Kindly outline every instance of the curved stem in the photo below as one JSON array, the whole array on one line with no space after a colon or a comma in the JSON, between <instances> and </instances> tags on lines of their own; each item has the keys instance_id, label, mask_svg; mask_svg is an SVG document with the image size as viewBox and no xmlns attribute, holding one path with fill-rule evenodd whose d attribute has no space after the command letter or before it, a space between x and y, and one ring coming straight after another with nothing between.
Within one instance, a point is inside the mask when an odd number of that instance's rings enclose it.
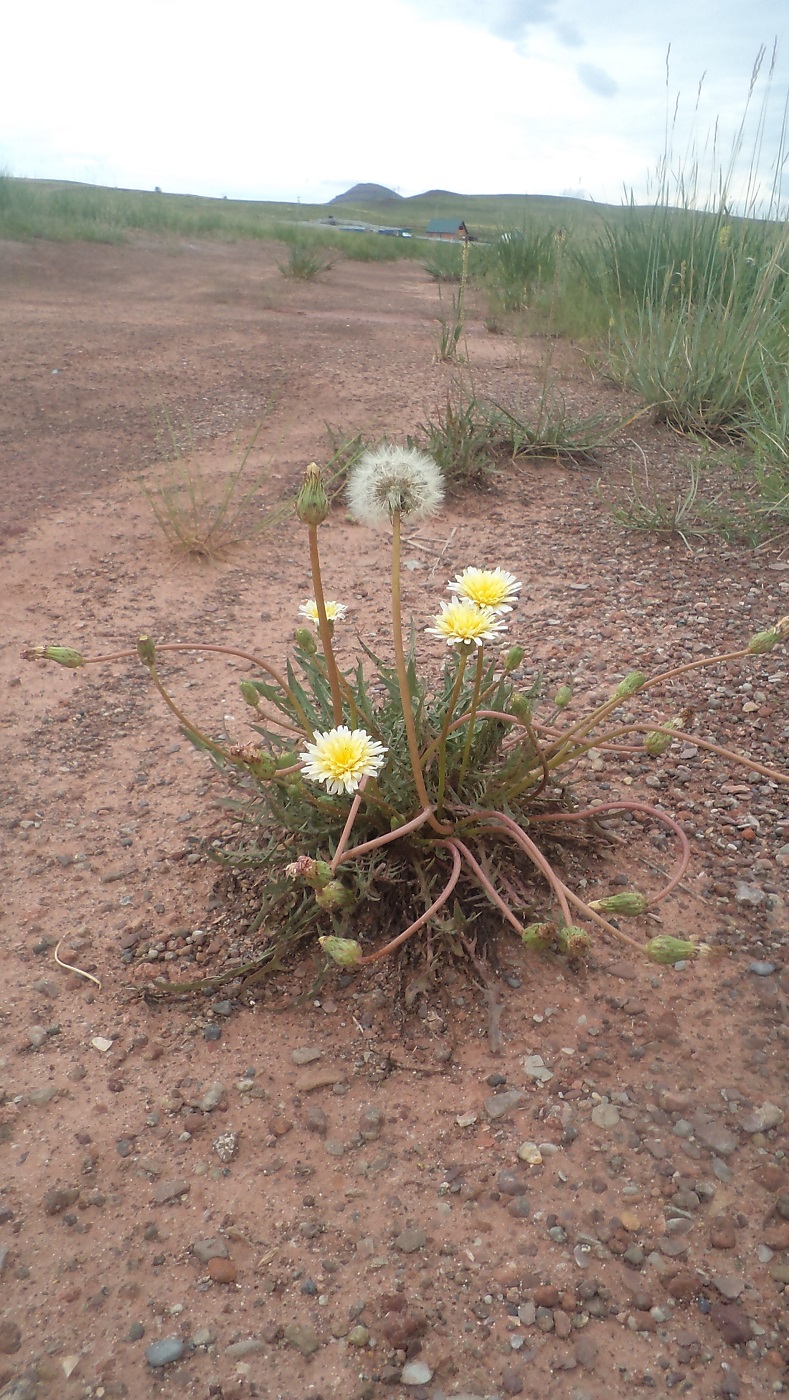
<instances>
[{"instance_id":1,"label":"curved stem","mask_svg":"<svg viewBox=\"0 0 789 1400\"><path fill-rule=\"evenodd\" d=\"M311 570L321 639L332 698L334 726L342 724L342 701L337 668L333 650L331 629L326 612L319 555L318 536L318 525L310 525L308 529Z\"/></svg>"},{"instance_id":2,"label":"curved stem","mask_svg":"<svg viewBox=\"0 0 789 1400\"><path fill-rule=\"evenodd\" d=\"M429 808L421 812L407 823L393 830L350 849L342 852L339 856L335 855L335 859L332 863L332 869L345 861L378 848L395 840L417 829L430 819L433 814L433 809Z\"/></svg>"},{"instance_id":3,"label":"curved stem","mask_svg":"<svg viewBox=\"0 0 789 1400\"><path fill-rule=\"evenodd\" d=\"M694 734L664 725L643 723L624 726L605 735L601 739L582 748L577 754L573 754L574 759L591 748L595 748L612 738L617 738L633 732L651 733L655 732L668 734L675 738L684 738L690 743L702 748L736 764L747 767L779 783L789 784L789 776L727 748L717 745Z\"/></svg>"},{"instance_id":4,"label":"curved stem","mask_svg":"<svg viewBox=\"0 0 789 1400\"><path fill-rule=\"evenodd\" d=\"M202 651L236 657L256 665L270 676L285 694L301 722L305 733L311 740L314 731L303 709L285 679L271 664L256 655L235 648L222 645L186 643L158 643L155 648L156 652L187 652ZM84 659L84 664L96 664L120 660L138 658L137 648Z\"/></svg>"},{"instance_id":5,"label":"curved stem","mask_svg":"<svg viewBox=\"0 0 789 1400\"><path fill-rule=\"evenodd\" d=\"M477 660L473 693L470 709L468 713L469 717L460 771L456 787L458 795L460 795L468 767L472 745L474 728L479 701L483 674L484 656L483 648L479 646L477 652Z\"/></svg>"},{"instance_id":6,"label":"curved stem","mask_svg":"<svg viewBox=\"0 0 789 1400\"><path fill-rule=\"evenodd\" d=\"M360 780L358 788L351 805L348 816L339 840L331 865L332 872L334 872L341 859L351 832L354 822L359 810L369 775L365 774Z\"/></svg>"},{"instance_id":7,"label":"curved stem","mask_svg":"<svg viewBox=\"0 0 789 1400\"><path fill-rule=\"evenodd\" d=\"M571 924L571 918L563 884L554 871L547 859L532 840L522 830L513 819L501 812L486 812L479 810L468 815L482 817L490 821L492 817L496 826L502 827L519 844L545 877L555 894L566 923Z\"/></svg>"},{"instance_id":8,"label":"curved stem","mask_svg":"<svg viewBox=\"0 0 789 1400\"><path fill-rule=\"evenodd\" d=\"M585 915L621 942L643 954L644 946L621 930L617 928L602 916L593 910L568 887L562 883L565 893L570 902Z\"/></svg>"},{"instance_id":9,"label":"curved stem","mask_svg":"<svg viewBox=\"0 0 789 1400\"><path fill-rule=\"evenodd\" d=\"M193 734L211 753L236 767L246 767L235 761L229 753L213 741L188 719L168 693L158 676L155 665L149 663L146 668L156 688L171 711L186 730Z\"/></svg>"},{"instance_id":10,"label":"curved stem","mask_svg":"<svg viewBox=\"0 0 789 1400\"><path fill-rule=\"evenodd\" d=\"M483 870L467 846L455 836L452 841L461 853L478 881L492 902L500 911L512 926L521 934L523 930L523 926L503 899L498 893L489 878Z\"/></svg>"},{"instance_id":11,"label":"curved stem","mask_svg":"<svg viewBox=\"0 0 789 1400\"><path fill-rule=\"evenodd\" d=\"M430 812L429 820L435 831L442 835L452 829L436 820L427 791L421 766L402 635L401 584L401 511L395 511L392 518L393 532L392 561L392 619L395 659L401 702L413 777L417 793L423 809Z\"/></svg>"},{"instance_id":12,"label":"curved stem","mask_svg":"<svg viewBox=\"0 0 789 1400\"><path fill-rule=\"evenodd\" d=\"M443 840L436 843L452 850L453 869L446 887L439 896L422 915L405 930L382 948L373 953L359 959L357 965L376 962L394 950L423 925L447 902L457 883L461 870L461 855L453 840Z\"/></svg>"},{"instance_id":13,"label":"curved stem","mask_svg":"<svg viewBox=\"0 0 789 1400\"><path fill-rule=\"evenodd\" d=\"M622 810L645 813L669 829L678 839L680 846L680 856L676 871L665 887L656 895L649 898L650 906L658 903L667 897L680 882L686 873L691 857L691 850L687 835L675 819L659 809L648 804L637 801L622 800L601 804L575 812L554 814L539 813L529 819L531 823L546 821L575 821L596 819L602 812Z\"/></svg>"}]
</instances>

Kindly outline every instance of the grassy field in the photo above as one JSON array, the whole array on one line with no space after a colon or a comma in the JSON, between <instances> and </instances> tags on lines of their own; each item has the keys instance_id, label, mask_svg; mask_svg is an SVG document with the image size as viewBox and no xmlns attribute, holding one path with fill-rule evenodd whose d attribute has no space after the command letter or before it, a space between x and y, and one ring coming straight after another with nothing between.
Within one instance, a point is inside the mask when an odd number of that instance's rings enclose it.
<instances>
[{"instance_id":1,"label":"grassy field","mask_svg":"<svg viewBox=\"0 0 789 1400\"><path fill-rule=\"evenodd\" d=\"M774 205L761 217L732 215L724 171L714 199L700 202L679 183L660 182L654 204L613 206L546 196L469 196L438 192L366 205L308 205L229 200L0 177L0 239L121 242L146 234L164 239L273 240L290 250L280 266L286 276L320 276L339 256L362 261L418 260L438 282L461 280L461 248L419 238L433 217L458 217L477 238L468 255L467 275L488 299L488 326L493 331L520 317L518 333L540 331L568 335L588 346L605 372L637 393L654 414L681 432L707 437L748 451L750 488L760 492L760 511L783 528L789 520L789 224ZM324 222L331 216L342 222L407 227L415 236L408 239L341 230ZM461 334L456 311L451 331L456 342ZM452 306L463 307L462 292Z\"/></svg>"}]
</instances>

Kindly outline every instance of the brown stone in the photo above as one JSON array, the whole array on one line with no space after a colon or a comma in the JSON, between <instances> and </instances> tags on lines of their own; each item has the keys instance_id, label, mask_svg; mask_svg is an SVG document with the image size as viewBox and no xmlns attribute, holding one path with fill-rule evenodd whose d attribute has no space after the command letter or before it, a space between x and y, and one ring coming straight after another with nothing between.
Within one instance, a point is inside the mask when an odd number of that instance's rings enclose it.
<instances>
[{"instance_id":1,"label":"brown stone","mask_svg":"<svg viewBox=\"0 0 789 1400\"><path fill-rule=\"evenodd\" d=\"M418 1312L389 1311L385 1314L379 1329L387 1341L395 1350L407 1350L410 1343L424 1336L428 1326L426 1317Z\"/></svg>"},{"instance_id":2,"label":"brown stone","mask_svg":"<svg viewBox=\"0 0 789 1400\"><path fill-rule=\"evenodd\" d=\"M77 1202L80 1193L79 1188L50 1188L43 1197L43 1205L46 1215L55 1215L61 1213Z\"/></svg>"},{"instance_id":3,"label":"brown stone","mask_svg":"<svg viewBox=\"0 0 789 1400\"><path fill-rule=\"evenodd\" d=\"M710 1247L718 1249L734 1249L736 1245L736 1229L734 1221L729 1216L721 1215L716 1217L710 1222L709 1237Z\"/></svg>"},{"instance_id":4,"label":"brown stone","mask_svg":"<svg viewBox=\"0 0 789 1400\"><path fill-rule=\"evenodd\" d=\"M789 1222L784 1222L766 1231L764 1235L764 1243L774 1250L789 1250Z\"/></svg>"},{"instance_id":5,"label":"brown stone","mask_svg":"<svg viewBox=\"0 0 789 1400\"><path fill-rule=\"evenodd\" d=\"M22 1339L19 1327L12 1320L0 1321L0 1353L6 1355L16 1353L21 1347Z\"/></svg>"},{"instance_id":6,"label":"brown stone","mask_svg":"<svg viewBox=\"0 0 789 1400\"><path fill-rule=\"evenodd\" d=\"M741 1307L735 1304L714 1303L710 1309L710 1318L728 1344L733 1346L746 1344L752 1337L751 1323Z\"/></svg>"},{"instance_id":7,"label":"brown stone","mask_svg":"<svg viewBox=\"0 0 789 1400\"><path fill-rule=\"evenodd\" d=\"M687 1271L681 1271L666 1282L667 1291L671 1297L680 1302L689 1302L699 1292L700 1284L696 1276Z\"/></svg>"},{"instance_id":8,"label":"brown stone","mask_svg":"<svg viewBox=\"0 0 789 1400\"><path fill-rule=\"evenodd\" d=\"M282 1116L278 1116L271 1120L269 1127L272 1134L278 1138L283 1137L292 1129L293 1125L291 1121Z\"/></svg>"},{"instance_id":9,"label":"brown stone","mask_svg":"<svg viewBox=\"0 0 789 1400\"><path fill-rule=\"evenodd\" d=\"M238 1273L237 1265L232 1259L218 1257L209 1259L206 1270L208 1276L215 1282L222 1284L230 1284L236 1281Z\"/></svg>"},{"instance_id":10,"label":"brown stone","mask_svg":"<svg viewBox=\"0 0 789 1400\"><path fill-rule=\"evenodd\" d=\"M559 1306L561 1300L561 1296L558 1288L551 1286L542 1286L535 1289L533 1295L533 1301L536 1307L555 1308Z\"/></svg>"}]
</instances>

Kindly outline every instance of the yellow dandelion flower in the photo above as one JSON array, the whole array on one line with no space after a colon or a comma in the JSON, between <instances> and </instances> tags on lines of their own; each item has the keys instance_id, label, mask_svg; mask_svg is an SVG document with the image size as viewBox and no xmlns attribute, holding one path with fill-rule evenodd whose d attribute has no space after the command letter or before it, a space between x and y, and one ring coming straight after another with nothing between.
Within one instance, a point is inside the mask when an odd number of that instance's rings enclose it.
<instances>
[{"instance_id":1,"label":"yellow dandelion flower","mask_svg":"<svg viewBox=\"0 0 789 1400\"><path fill-rule=\"evenodd\" d=\"M468 567L456 576L454 581L448 584L449 591L497 614L510 612L518 600L517 596L522 586L513 574L498 567L491 569L483 569L476 567Z\"/></svg>"},{"instance_id":2,"label":"yellow dandelion flower","mask_svg":"<svg viewBox=\"0 0 789 1400\"><path fill-rule=\"evenodd\" d=\"M298 756L304 764L304 776L324 784L330 794L353 793L364 776L375 776L385 764L386 748L361 729L350 730L347 726L340 726L326 732L316 732L314 741Z\"/></svg>"},{"instance_id":3,"label":"yellow dandelion flower","mask_svg":"<svg viewBox=\"0 0 789 1400\"><path fill-rule=\"evenodd\" d=\"M345 617L348 606L336 601L325 600L326 617L329 622L341 621ZM308 599L298 609L300 615L312 622L316 626L320 625L317 606L315 599Z\"/></svg>"},{"instance_id":4,"label":"yellow dandelion flower","mask_svg":"<svg viewBox=\"0 0 789 1400\"><path fill-rule=\"evenodd\" d=\"M425 629L427 633L446 640L448 645L475 645L479 647L485 642L495 641L498 634L506 630L507 623L496 616L491 609L478 606L469 600L458 598L448 602L441 602L441 611L434 619L434 626Z\"/></svg>"}]
</instances>

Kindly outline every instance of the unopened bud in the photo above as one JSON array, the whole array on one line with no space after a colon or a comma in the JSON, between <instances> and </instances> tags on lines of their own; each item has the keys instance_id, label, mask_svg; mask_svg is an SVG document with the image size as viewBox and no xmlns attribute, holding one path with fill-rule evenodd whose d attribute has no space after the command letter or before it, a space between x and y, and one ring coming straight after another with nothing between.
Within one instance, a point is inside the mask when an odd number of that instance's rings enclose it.
<instances>
[{"instance_id":1,"label":"unopened bud","mask_svg":"<svg viewBox=\"0 0 789 1400\"><path fill-rule=\"evenodd\" d=\"M521 719L529 719L532 713L534 701L532 697L518 691L511 697L510 704L510 710L515 717Z\"/></svg>"},{"instance_id":2,"label":"unopened bud","mask_svg":"<svg viewBox=\"0 0 789 1400\"><path fill-rule=\"evenodd\" d=\"M331 867L327 862L315 859L306 855L302 855L295 861L286 866L285 872L289 879L302 879L314 889L319 890L329 885L334 879Z\"/></svg>"},{"instance_id":3,"label":"unopened bud","mask_svg":"<svg viewBox=\"0 0 789 1400\"><path fill-rule=\"evenodd\" d=\"M350 908L357 902L357 895L337 879L333 879L316 891L315 898L320 907L326 911L334 913Z\"/></svg>"},{"instance_id":4,"label":"unopened bud","mask_svg":"<svg viewBox=\"0 0 789 1400\"><path fill-rule=\"evenodd\" d=\"M597 900L591 901L588 907L596 912L616 914L624 916L637 916L646 912L649 906L648 897L637 891L626 891Z\"/></svg>"},{"instance_id":5,"label":"unopened bud","mask_svg":"<svg viewBox=\"0 0 789 1400\"><path fill-rule=\"evenodd\" d=\"M317 651L317 644L313 632L309 629L305 627L298 627L295 632L295 640L301 651L307 655L315 655Z\"/></svg>"},{"instance_id":6,"label":"unopened bud","mask_svg":"<svg viewBox=\"0 0 789 1400\"><path fill-rule=\"evenodd\" d=\"M646 674L637 670L628 673L619 684L614 693L614 698L626 698L635 694L643 687L647 680Z\"/></svg>"},{"instance_id":7,"label":"unopened bud","mask_svg":"<svg viewBox=\"0 0 789 1400\"><path fill-rule=\"evenodd\" d=\"M25 650L23 654L24 659L42 659L51 660L69 669L79 669L86 664L81 654L71 648L56 646L36 646Z\"/></svg>"},{"instance_id":8,"label":"unopened bud","mask_svg":"<svg viewBox=\"0 0 789 1400\"><path fill-rule=\"evenodd\" d=\"M137 653L139 658L143 665L150 667L154 666L156 661L156 652L153 640L148 635L144 634L138 638L137 645Z\"/></svg>"},{"instance_id":9,"label":"unopened bud","mask_svg":"<svg viewBox=\"0 0 789 1400\"><path fill-rule=\"evenodd\" d=\"M521 664L525 655L525 648L516 644L510 648L505 659L504 668L507 673L516 670Z\"/></svg>"},{"instance_id":10,"label":"unopened bud","mask_svg":"<svg viewBox=\"0 0 789 1400\"><path fill-rule=\"evenodd\" d=\"M651 757L658 757L667 750L673 741L672 734L663 731L683 730L690 721L693 714L693 710L686 710L678 715L666 720L661 730L648 731L644 739L644 747Z\"/></svg>"},{"instance_id":11,"label":"unopened bud","mask_svg":"<svg viewBox=\"0 0 789 1400\"><path fill-rule=\"evenodd\" d=\"M566 684L559 687L554 698L554 706L558 709L565 709L570 702L573 696L573 691L572 686Z\"/></svg>"},{"instance_id":12,"label":"unopened bud","mask_svg":"<svg viewBox=\"0 0 789 1400\"><path fill-rule=\"evenodd\" d=\"M246 679L239 682L239 687L242 697L247 704L254 709L258 708L260 701L260 694L254 684Z\"/></svg>"},{"instance_id":13,"label":"unopened bud","mask_svg":"<svg viewBox=\"0 0 789 1400\"><path fill-rule=\"evenodd\" d=\"M318 941L326 954L342 967L354 967L360 962L362 954L361 947L356 940L342 938L335 936L321 936Z\"/></svg>"},{"instance_id":14,"label":"unopened bud","mask_svg":"<svg viewBox=\"0 0 789 1400\"><path fill-rule=\"evenodd\" d=\"M522 932L522 940L525 947L535 951L544 951L551 946L556 937L557 929L555 924L547 922L533 923L525 927Z\"/></svg>"},{"instance_id":15,"label":"unopened bud","mask_svg":"<svg viewBox=\"0 0 789 1400\"><path fill-rule=\"evenodd\" d=\"M592 939L590 933L580 926L564 925L558 929L556 937L560 949L567 955L571 957L577 957L584 956L589 950L592 945Z\"/></svg>"},{"instance_id":16,"label":"unopened bud","mask_svg":"<svg viewBox=\"0 0 789 1400\"><path fill-rule=\"evenodd\" d=\"M320 470L316 463L311 463L306 470L304 481L296 500L296 512L300 521L311 526L320 525L329 514L329 501L322 483Z\"/></svg>"},{"instance_id":17,"label":"unopened bud","mask_svg":"<svg viewBox=\"0 0 789 1400\"><path fill-rule=\"evenodd\" d=\"M672 965L680 961L686 961L699 956L706 956L712 951L709 945L676 938L669 935L659 935L649 941L645 946L645 951L648 958L655 963Z\"/></svg>"}]
</instances>

